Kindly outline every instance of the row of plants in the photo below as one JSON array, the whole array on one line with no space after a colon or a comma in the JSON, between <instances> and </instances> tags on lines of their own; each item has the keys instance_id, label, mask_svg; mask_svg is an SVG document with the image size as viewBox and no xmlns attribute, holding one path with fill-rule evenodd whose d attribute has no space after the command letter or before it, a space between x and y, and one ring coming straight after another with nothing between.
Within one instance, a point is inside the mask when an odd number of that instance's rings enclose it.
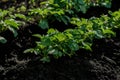
<instances>
[{"instance_id":1,"label":"row of plants","mask_svg":"<svg viewBox=\"0 0 120 80\"><path fill-rule=\"evenodd\" d=\"M98 0L94 1L90 0L49 0L41 2L41 6L38 8L33 8L28 10L31 12L27 13L31 16L34 16L36 21L37 21L38 25L43 29L49 29L47 28L52 27L48 24L52 23L57 20L57 21L62 22L66 25L68 25L70 22L70 18L74 16L78 16L76 15L80 13L80 12L82 13L86 13L89 7L90 8L92 6L103 6L109 8L111 7L111 0Z\"/></svg>"},{"instance_id":2,"label":"row of plants","mask_svg":"<svg viewBox=\"0 0 120 80\"><path fill-rule=\"evenodd\" d=\"M0 9L0 33L6 31L6 30L10 30L14 35L15 38L18 35L17 30L18 30L20 26L24 26L27 23L37 23L43 29L49 29L47 28L52 27L48 25L56 20L58 20L60 23L61 21L63 22L67 25L69 22L70 24L70 16L67 15L69 14L73 16L77 16L76 13L77 12L81 12L85 13L90 6L104 6L109 8L111 5L111 0L98 0L94 1L90 0L50 0L42 1L42 2L39 0L26 0L28 1L24 1L24 3L20 6L17 8L14 6L7 9L6 10ZM7 41L4 37L0 36L0 42L2 43L6 43ZM8 2L8 0L3 0L0 2ZM27 6L24 4L29 4L30 6L28 9ZM16 2L18 0L12 0L12 2ZM37 4L41 3L40 4L40 5Z\"/></svg>"},{"instance_id":3,"label":"row of plants","mask_svg":"<svg viewBox=\"0 0 120 80\"><path fill-rule=\"evenodd\" d=\"M77 10L78 12L78 8L80 11L80 7L84 7L89 8L89 6L104 6L109 8L111 5L111 1L113 0L20 0L22 1L16 0L2 0L0 1L1 5L3 3L11 3L11 5L10 6L8 5L5 6L10 7L13 5L19 3L19 5L24 4L25 7L26 5L27 9L30 8L40 7L41 5L40 6L41 2L43 3L47 3L47 5L51 5L56 4L63 8L64 7L68 6L68 7L72 6L70 7L73 8Z\"/></svg>"},{"instance_id":4,"label":"row of plants","mask_svg":"<svg viewBox=\"0 0 120 80\"><path fill-rule=\"evenodd\" d=\"M41 61L45 62L49 62L51 57L57 58L68 55L69 56L71 56L76 53L74 52L82 48L88 50L92 51L91 47L93 40L93 39L110 38L111 36L115 36L115 34L112 30L112 29L117 28L119 28L119 21L120 15L119 17L120 11L113 12L109 12L109 15L111 16L103 15L99 18L93 17L89 19L79 18L77 14L81 13L79 12L85 13L88 11L86 10L92 6L103 6L109 8L111 7L111 0L48 0L40 2L39 0L35 1L36 0L29 0L24 3L31 5L29 7L25 5L21 5L21 6L17 8L15 7L11 7L6 10L0 9L0 33L6 31L6 30L10 30L13 34L15 38L18 35L17 30L18 30L20 26L26 26L24 25L29 24L33 23L33 24L37 23L39 27L40 27L43 29L48 29L48 31L46 35L36 34L32 36L34 36L39 38L41 40L36 42L37 46L35 48L31 48L24 51L24 53L34 53L41 56ZM53 25L50 25L50 23L52 23L57 20L58 22L63 22L67 27L69 23L70 24L73 24L71 25L76 26L74 29L67 29L62 32L61 32L56 29L52 29ZM4 37L0 36L0 42L2 43L6 43L7 41Z\"/></svg>"},{"instance_id":5,"label":"row of plants","mask_svg":"<svg viewBox=\"0 0 120 80\"><path fill-rule=\"evenodd\" d=\"M34 34L35 37L39 38L39 41L36 41L36 47L25 50L24 53L34 53L41 56L41 61L45 62L49 62L51 58L52 57L56 58L56 59L60 57L68 55L69 56L71 56L76 53L74 52L82 48L83 49L89 50L92 51L91 47L93 42L93 39L112 38L110 37L115 36L115 32L111 31L116 28L120 28L120 9L119 11L113 12L109 12L109 15L111 16L103 15L99 18L93 17L89 19L80 18L76 17L71 18L70 23L76 26L74 29L67 29L62 32L60 32L56 29L50 28L47 33L46 35Z\"/></svg>"},{"instance_id":6,"label":"row of plants","mask_svg":"<svg viewBox=\"0 0 120 80\"><path fill-rule=\"evenodd\" d=\"M4 10L0 9L0 33L2 33L7 30L9 30L13 33L14 37L17 37L18 34L17 31L18 30L20 26L24 26L26 18L25 15L20 14L18 13L12 14L12 12L7 10ZM0 36L0 42L2 43L6 43L7 41L4 37ZM18 18L19 18L19 19L18 20ZM21 19L21 20L20 21L20 19Z\"/></svg>"}]
</instances>

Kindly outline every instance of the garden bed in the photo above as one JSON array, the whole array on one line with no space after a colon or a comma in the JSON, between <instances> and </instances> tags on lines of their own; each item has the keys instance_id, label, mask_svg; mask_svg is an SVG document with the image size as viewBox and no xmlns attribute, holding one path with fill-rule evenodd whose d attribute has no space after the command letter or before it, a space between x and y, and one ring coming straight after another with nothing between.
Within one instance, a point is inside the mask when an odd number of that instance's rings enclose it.
<instances>
[{"instance_id":1,"label":"garden bed","mask_svg":"<svg viewBox=\"0 0 120 80\"><path fill-rule=\"evenodd\" d=\"M13 33L8 30L4 32L0 33L0 36L3 36L7 41L8 42L4 44L0 43L0 80L120 80L120 29L115 29L116 36L111 38L95 39L93 41L92 47L92 51L88 51L84 49L80 49L76 51L74 55L70 57L66 56L63 56L57 59L51 58L51 61L49 62L44 63L40 61L41 57L41 56L31 53L22 53L27 49L33 47L37 46L36 45L35 41L38 41L39 39L32 36L32 35L37 33L42 34L46 34L47 30L43 30L35 24L31 24L23 26L19 27L21 28L17 31L19 36L15 37L14 37ZM108 10L115 11L119 9L120 8L119 1L120 0L112 1L112 5L113 4L111 8L99 7L90 7L86 13L87 14L79 13L79 17L89 18L94 16L96 17L100 17L100 15L104 14L108 14ZM57 29L61 32L68 28L73 28L68 25L67 26L63 23L58 22L60 21L55 21L52 25L54 26L59 23L60 24L56 27L52 27ZM0 6L2 8L7 8L5 7L4 7Z\"/></svg>"},{"instance_id":2,"label":"garden bed","mask_svg":"<svg viewBox=\"0 0 120 80\"><path fill-rule=\"evenodd\" d=\"M71 57L63 57L56 60L56 59L51 60L51 62L49 63L44 63L40 62L40 57L33 54L26 54L22 53L26 48L35 46L35 43L33 43L35 39L29 34L31 34L31 30L27 28L26 28L19 31L19 35L17 38L9 40L10 41L5 44L0 46L0 79L3 80L119 80L120 78L120 37L119 39L120 34L120 30L116 30L117 34L117 36L113 38L109 39L106 39L94 40L94 43L92 47L93 51L94 52L87 51L82 49L76 52L77 54ZM5 35L9 33L10 32L7 32L3 34Z\"/></svg>"}]
</instances>

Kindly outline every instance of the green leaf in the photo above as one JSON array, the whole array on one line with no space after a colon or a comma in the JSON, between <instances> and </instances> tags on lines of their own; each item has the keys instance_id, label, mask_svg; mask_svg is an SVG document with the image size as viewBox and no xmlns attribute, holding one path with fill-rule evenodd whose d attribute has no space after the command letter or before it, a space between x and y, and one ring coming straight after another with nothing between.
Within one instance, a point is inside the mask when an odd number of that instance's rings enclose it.
<instances>
[{"instance_id":1,"label":"green leaf","mask_svg":"<svg viewBox=\"0 0 120 80\"><path fill-rule=\"evenodd\" d=\"M79 50L79 45L77 43L73 42L68 45L69 47L72 51L75 51Z\"/></svg>"},{"instance_id":2,"label":"green leaf","mask_svg":"<svg viewBox=\"0 0 120 80\"><path fill-rule=\"evenodd\" d=\"M48 29L49 28L48 23L49 22L45 19L41 19L39 23L39 27L41 27L43 29Z\"/></svg>"},{"instance_id":3,"label":"green leaf","mask_svg":"<svg viewBox=\"0 0 120 80\"><path fill-rule=\"evenodd\" d=\"M50 38L46 37L42 39L41 42L44 46L50 46L51 42Z\"/></svg>"},{"instance_id":4,"label":"green leaf","mask_svg":"<svg viewBox=\"0 0 120 80\"><path fill-rule=\"evenodd\" d=\"M26 20L26 16L22 14L15 14L15 17L25 20Z\"/></svg>"},{"instance_id":5,"label":"green leaf","mask_svg":"<svg viewBox=\"0 0 120 80\"><path fill-rule=\"evenodd\" d=\"M52 34L53 33L58 32L58 31L52 28L50 28L47 32L48 34Z\"/></svg>"},{"instance_id":6,"label":"green leaf","mask_svg":"<svg viewBox=\"0 0 120 80\"><path fill-rule=\"evenodd\" d=\"M54 4L54 0L49 0L50 5L51 4Z\"/></svg>"},{"instance_id":7,"label":"green leaf","mask_svg":"<svg viewBox=\"0 0 120 80\"><path fill-rule=\"evenodd\" d=\"M21 11L25 12L26 11L26 7L25 6L21 6L20 9Z\"/></svg>"},{"instance_id":8,"label":"green leaf","mask_svg":"<svg viewBox=\"0 0 120 80\"><path fill-rule=\"evenodd\" d=\"M17 37L18 34L16 29L12 28L13 27L8 27L9 30L13 33L14 37Z\"/></svg>"},{"instance_id":9,"label":"green leaf","mask_svg":"<svg viewBox=\"0 0 120 80\"><path fill-rule=\"evenodd\" d=\"M42 36L39 34L33 34L33 36L41 39Z\"/></svg>"},{"instance_id":10,"label":"green leaf","mask_svg":"<svg viewBox=\"0 0 120 80\"><path fill-rule=\"evenodd\" d=\"M86 13L87 9L86 11L86 6L82 5L80 5L80 10L84 13Z\"/></svg>"},{"instance_id":11,"label":"green leaf","mask_svg":"<svg viewBox=\"0 0 120 80\"><path fill-rule=\"evenodd\" d=\"M99 30L94 31L95 33L95 38L100 39L104 38L104 37L101 31Z\"/></svg>"},{"instance_id":12,"label":"green leaf","mask_svg":"<svg viewBox=\"0 0 120 80\"><path fill-rule=\"evenodd\" d=\"M102 29L104 35L105 34L110 34L114 36L115 36L115 32L111 31L113 30L107 29Z\"/></svg>"},{"instance_id":13,"label":"green leaf","mask_svg":"<svg viewBox=\"0 0 120 80\"><path fill-rule=\"evenodd\" d=\"M78 0L78 4L79 2L82 6L84 4L84 0Z\"/></svg>"},{"instance_id":14,"label":"green leaf","mask_svg":"<svg viewBox=\"0 0 120 80\"><path fill-rule=\"evenodd\" d=\"M23 52L26 53L33 53L34 51L34 49L30 48L31 49L27 49Z\"/></svg>"},{"instance_id":15,"label":"green leaf","mask_svg":"<svg viewBox=\"0 0 120 80\"><path fill-rule=\"evenodd\" d=\"M59 43L60 42L64 41L66 38L66 36L62 33L60 33L54 36L58 39Z\"/></svg>"},{"instance_id":16,"label":"green leaf","mask_svg":"<svg viewBox=\"0 0 120 80\"><path fill-rule=\"evenodd\" d=\"M53 55L57 60L59 57L63 57L61 56L63 55L61 51L55 50L55 53L54 51Z\"/></svg>"},{"instance_id":17,"label":"green leaf","mask_svg":"<svg viewBox=\"0 0 120 80\"><path fill-rule=\"evenodd\" d=\"M74 38L72 37L74 36L70 33L66 33L66 36L70 39Z\"/></svg>"},{"instance_id":18,"label":"green leaf","mask_svg":"<svg viewBox=\"0 0 120 80\"><path fill-rule=\"evenodd\" d=\"M43 63L48 62L50 62L50 57L49 56L45 56L41 59L40 59Z\"/></svg>"},{"instance_id":19,"label":"green leaf","mask_svg":"<svg viewBox=\"0 0 120 80\"><path fill-rule=\"evenodd\" d=\"M37 47L43 50L46 46L43 44L41 44L37 42L38 47L37 45Z\"/></svg>"},{"instance_id":20,"label":"green leaf","mask_svg":"<svg viewBox=\"0 0 120 80\"><path fill-rule=\"evenodd\" d=\"M57 16L57 18L61 23L61 21L65 23L67 26L68 22L70 22L70 18L69 17L65 15L66 16L62 15L61 16Z\"/></svg>"},{"instance_id":21,"label":"green leaf","mask_svg":"<svg viewBox=\"0 0 120 80\"><path fill-rule=\"evenodd\" d=\"M4 43L3 44L7 42L7 40L3 37L0 36L0 43Z\"/></svg>"},{"instance_id":22,"label":"green leaf","mask_svg":"<svg viewBox=\"0 0 120 80\"><path fill-rule=\"evenodd\" d=\"M104 2L101 4L107 8L111 8L112 5L111 2Z\"/></svg>"},{"instance_id":23,"label":"green leaf","mask_svg":"<svg viewBox=\"0 0 120 80\"><path fill-rule=\"evenodd\" d=\"M68 24L68 20L63 16L60 17L61 19L65 24L66 26Z\"/></svg>"},{"instance_id":24,"label":"green leaf","mask_svg":"<svg viewBox=\"0 0 120 80\"><path fill-rule=\"evenodd\" d=\"M10 12L6 10L1 10L0 8L0 19L2 19Z\"/></svg>"},{"instance_id":25,"label":"green leaf","mask_svg":"<svg viewBox=\"0 0 120 80\"><path fill-rule=\"evenodd\" d=\"M91 46L91 44L89 43L82 42L83 46L84 49L92 51Z\"/></svg>"},{"instance_id":26,"label":"green leaf","mask_svg":"<svg viewBox=\"0 0 120 80\"><path fill-rule=\"evenodd\" d=\"M57 49L53 49L49 51L48 54L51 54L57 59L63 55L61 51L58 51Z\"/></svg>"},{"instance_id":27,"label":"green leaf","mask_svg":"<svg viewBox=\"0 0 120 80\"><path fill-rule=\"evenodd\" d=\"M18 29L19 24L13 19L7 19L9 20L5 20L5 24L7 24L7 25L15 28Z\"/></svg>"}]
</instances>

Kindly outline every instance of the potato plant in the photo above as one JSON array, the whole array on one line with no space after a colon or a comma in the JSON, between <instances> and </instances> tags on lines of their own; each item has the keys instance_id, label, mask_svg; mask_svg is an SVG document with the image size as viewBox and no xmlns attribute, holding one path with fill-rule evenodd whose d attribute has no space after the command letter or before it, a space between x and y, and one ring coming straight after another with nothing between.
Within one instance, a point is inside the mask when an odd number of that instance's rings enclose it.
<instances>
[{"instance_id":1,"label":"potato plant","mask_svg":"<svg viewBox=\"0 0 120 80\"><path fill-rule=\"evenodd\" d=\"M0 19L0 32L4 32L6 30L10 30L13 34L15 38L18 34L17 33L17 29L19 28L20 24L20 22L15 20L15 19L11 17L13 15L11 14L10 13L8 10L1 10L0 8L0 16L1 14ZM7 40L5 38L1 37L0 38L0 42L2 43L6 43Z\"/></svg>"},{"instance_id":2,"label":"potato plant","mask_svg":"<svg viewBox=\"0 0 120 80\"><path fill-rule=\"evenodd\" d=\"M92 51L91 46L93 42L93 39L112 38L111 37L115 36L115 34L112 30L115 28L120 28L119 24L120 18L119 13L120 15L120 11L115 11L117 12L110 12L110 17L106 15L101 15L101 17L99 18L93 17L89 19L79 18L74 18L76 17L71 18L71 24L75 25L77 26L73 29L66 29L65 31L61 32L55 29L49 29L46 35L42 35L38 34L32 35L39 38L41 40L36 42L37 46L35 48L31 48L24 51L24 53L28 53L28 52L32 53L36 53L34 54L42 56L41 61L45 62L49 62L50 60L50 56L54 56L52 57L57 58L68 55L69 56L71 56L76 53L74 52L82 48L88 50Z\"/></svg>"},{"instance_id":3,"label":"potato plant","mask_svg":"<svg viewBox=\"0 0 120 80\"><path fill-rule=\"evenodd\" d=\"M25 2L23 3L17 8L13 6L12 7L8 7L8 9L4 10L0 9L0 33L5 31L9 29L14 35L15 38L18 34L17 33L17 29L19 29L19 27L25 24L28 22L29 23L33 23L37 22L39 26L43 29L48 29L50 27L49 24L48 19L52 20L50 21L52 22L56 20L58 20L60 22L64 22L66 25L70 23L70 18L72 18L65 14L68 13L75 16L76 14L74 13L79 12L81 12L86 13L87 9L91 6L104 6L109 8L111 5L111 0L98 0L94 1L88 0L47 0L43 1L37 0L25 0ZM0 42L4 43L8 40L5 40L5 38L1 37ZM4 3L9 2L11 1L7 0L2 0L0 3ZM14 3L18 2L16 1L18 0L13 0L10 2ZM2 41L4 40L5 42ZM20 25L21 23L22 25Z\"/></svg>"},{"instance_id":4,"label":"potato plant","mask_svg":"<svg viewBox=\"0 0 120 80\"><path fill-rule=\"evenodd\" d=\"M6 10L0 9L0 33L6 31L6 30L10 30L13 34L15 38L18 34L17 31L19 28L19 27L24 25L28 23L30 24L33 23L37 23L40 28L44 29L48 29L48 31L46 35L36 34L32 35L39 38L39 41L36 41L36 45L37 44L35 48L31 48L24 51L24 53L36 53L34 54L39 55L43 58L40 59L44 62L49 62L51 57L49 56L53 56L55 58L57 58L68 55L69 56L71 56L76 53L74 52L82 48L88 50L92 51L91 46L93 42L93 39L109 38L113 36L115 36L115 34L112 30L112 29L120 27L119 23L120 21L120 11L113 12L109 12L109 14L110 16L105 15L101 15L101 17L99 18L95 17L91 17L90 19L79 18L78 15L81 12L85 14L90 7L93 6L103 6L107 8L110 8L112 4L111 5L111 0L47 0L43 1L37 0L24 0L26 1L20 5L22 6L14 7L10 7L7 9ZM48 24L53 22L55 21L58 21L64 23L67 27L69 23L70 24L77 27L73 29L68 28L62 32L58 31L57 29L53 29L52 26L53 25ZM6 43L7 41L4 37L0 36L0 42L2 43ZM8 0L6 0L7 3Z\"/></svg>"},{"instance_id":5,"label":"potato plant","mask_svg":"<svg viewBox=\"0 0 120 80\"><path fill-rule=\"evenodd\" d=\"M50 27L49 24L50 23L51 23L56 20L60 21L58 22L63 22L65 25L69 24L70 20L71 17L67 15L71 15L73 18L73 16L77 16L76 12L77 13L79 14L79 12L86 13L88 8L90 8L92 6L103 6L109 8L111 7L111 0L106 0L108 1L104 0L103 1L99 0L94 1L88 0L47 0L45 1L44 1L40 3L41 5L40 7L36 8L29 9L28 15L29 14L31 16L36 16L36 18L38 22L37 22L42 29L48 29ZM49 18L50 20L48 23Z\"/></svg>"}]
</instances>

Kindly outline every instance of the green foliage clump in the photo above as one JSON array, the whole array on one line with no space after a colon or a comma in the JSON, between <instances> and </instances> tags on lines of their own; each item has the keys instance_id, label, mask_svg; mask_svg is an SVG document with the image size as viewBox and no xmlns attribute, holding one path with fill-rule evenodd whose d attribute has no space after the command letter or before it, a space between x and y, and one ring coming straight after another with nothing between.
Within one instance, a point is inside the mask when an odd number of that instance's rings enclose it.
<instances>
[{"instance_id":1,"label":"green foliage clump","mask_svg":"<svg viewBox=\"0 0 120 80\"><path fill-rule=\"evenodd\" d=\"M111 0L94 0L96 1L88 0L47 0L43 1L37 0L27 0L25 1L20 3L21 6L16 6L18 7L12 6L5 10L1 9L0 10L0 33L6 31L6 30L10 30L14 35L15 38L18 34L17 35L17 30L18 30L20 26L22 26L28 22L29 23L33 23L37 22L39 26L43 29L47 29L51 26L49 24L50 22L48 21L51 21L51 23L56 20L59 20L57 21L62 22L67 25L69 22L70 24L70 17L67 15L65 14L73 15L72 17L77 15L74 13L79 12L81 12L86 13L87 9L91 6L104 6L109 8L111 5ZM2 0L0 3L3 3L10 2L9 0ZM17 4L18 0L13 0L11 1L13 4ZM1 41L6 38L2 38ZM6 6L8 6L7 4Z\"/></svg>"},{"instance_id":2,"label":"green foliage clump","mask_svg":"<svg viewBox=\"0 0 120 80\"><path fill-rule=\"evenodd\" d=\"M8 30L10 30L13 34L15 38L18 34L17 31L21 25L22 26L24 23L25 25L25 21L27 20L27 18L24 14L16 13L14 14L10 11L13 10L12 8L8 10L4 10L0 9L0 33L5 31ZM6 42L5 38L2 37L0 40L0 42L5 43ZM4 38L4 42L3 40Z\"/></svg>"},{"instance_id":3,"label":"green foliage clump","mask_svg":"<svg viewBox=\"0 0 120 80\"><path fill-rule=\"evenodd\" d=\"M6 31L6 30L10 30L13 34L15 38L18 34L17 31L19 28L19 27L24 25L28 23L37 23L39 27L40 27L43 29L48 29L48 31L46 35L36 34L32 35L39 38L39 41L36 41L36 47L25 50L24 53L34 53L41 56L41 61L45 62L49 62L51 57L51 56L57 59L57 58L68 55L68 56L72 56L78 50L82 48L83 49L89 50L92 51L91 46L93 42L93 39L109 38L116 35L115 34L112 30L112 29L116 28L120 28L120 11L113 12L109 12L109 15L111 16L103 15L100 18L92 17L89 19L79 18L78 15L81 12L85 14L90 7L93 6L103 6L109 8L111 7L111 0L46 0L41 2L40 0L26 0L22 5L18 7L11 7L5 10L1 9L0 10L0 33ZM58 31L57 29L53 29L52 27L53 26L49 24L55 21L56 21L56 20L63 23L68 26L68 24L70 24L74 26L77 26L73 29L67 29L62 32ZM0 42L2 43L6 43L7 41L4 37L0 36ZM14 0L15 2L18 0ZM7 1L9 0L5 0Z\"/></svg>"},{"instance_id":4,"label":"green foliage clump","mask_svg":"<svg viewBox=\"0 0 120 80\"><path fill-rule=\"evenodd\" d=\"M111 0L101 0L103 1L99 0L94 1L90 0L47 0L45 1L44 1L40 3L41 5L41 6L37 8L33 8L29 10L28 14L31 16L36 16L37 21L39 21L38 23L41 28L43 29L47 29L51 26L49 26L50 21L51 23L56 20L59 20L57 21L62 22L67 25L70 21L70 19L71 17L67 15L71 15L73 18L73 16L77 16L76 13L83 12L81 13L86 13L88 8L92 6L104 6L108 8L112 7L111 6ZM48 24L48 22L49 18L50 20Z\"/></svg>"},{"instance_id":5,"label":"green foliage clump","mask_svg":"<svg viewBox=\"0 0 120 80\"><path fill-rule=\"evenodd\" d=\"M34 35L40 39L40 41L36 41L37 45L35 48L32 48L25 50L25 53L32 52L30 53L34 53L38 55L41 55L42 57L41 59L43 62L50 61L50 57L51 55L55 58L59 58L59 57L67 55L70 56L76 53L74 52L78 50L81 48L92 51L91 46L93 42L93 39L96 39L109 38L116 35L115 34L112 30L112 29L116 28L120 28L120 25L119 27L118 23L120 20L120 15L119 17L120 11L115 11L117 12L109 12L111 13L110 15L112 16L108 17L107 15L103 15L99 18L91 17L93 18L87 19L81 18L81 19L73 17L72 19L71 17L71 24L76 25L75 29L67 29L63 32L59 32L58 30L54 29L49 29L46 35L42 35L38 34Z\"/></svg>"}]
</instances>

